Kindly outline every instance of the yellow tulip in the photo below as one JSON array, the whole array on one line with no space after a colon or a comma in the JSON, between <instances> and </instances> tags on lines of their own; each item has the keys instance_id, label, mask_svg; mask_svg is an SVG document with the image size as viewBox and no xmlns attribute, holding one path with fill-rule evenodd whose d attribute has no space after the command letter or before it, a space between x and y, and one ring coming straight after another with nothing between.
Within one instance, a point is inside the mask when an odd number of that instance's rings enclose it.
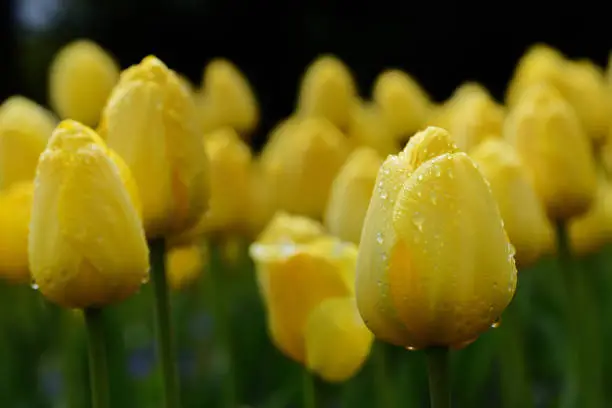
<instances>
[{"instance_id":1,"label":"yellow tulip","mask_svg":"<svg viewBox=\"0 0 612 408\"><path fill-rule=\"evenodd\" d=\"M260 161L258 160L253 162L251 167L248 206L245 216L248 237L254 237L261 233L261 232L272 218L276 212L272 194L261 169Z\"/></svg>"},{"instance_id":2,"label":"yellow tulip","mask_svg":"<svg viewBox=\"0 0 612 408\"><path fill-rule=\"evenodd\" d=\"M357 250L353 244L344 244L336 239L324 237L305 244L275 243L268 244L256 243L251 246L251 255L256 263L258 276L267 308L269 330L274 343L287 356L303 364L328 381L342 381L353 375L368 355L372 339L372 335L359 319L354 306L351 312L350 302L354 302L354 275Z\"/></svg>"},{"instance_id":3,"label":"yellow tulip","mask_svg":"<svg viewBox=\"0 0 612 408\"><path fill-rule=\"evenodd\" d=\"M199 277L203 271L204 257L207 257L207 253L204 253L206 247L198 244L190 244L170 248L166 255L166 267L169 287L175 290L181 290L193 284Z\"/></svg>"},{"instance_id":4,"label":"yellow tulip","mask_svg":"<svg viewBox=\"0 0 612 408\"><path fill-rule=\"evenodd\" d=\"M0 190L5 189L15 182L30 180L34 178L37 162L56 124L56 120L53 114L29 99L19 96L14 96L7 99L0 107Z\"/></svg>"},{"instance_id":5,"label":"yellow tulip","mask_svg":"<svg viewBox=\"0 0 612 408\"><path fill-rule=\"evenodd\" d=\"M590 208L585 214L570 221L569 227L570 243L573 250L577 255L584 255L598 251L606 244L612 242L612 186L606 179L600 179L599 186L595 200Z\"/></svg>"},{"instance_id":6,"label":"yellow tulip","mask_svg":"<svg viewBox=\"0 0 612 408\"><path fill-rule=\"evenodd\" d=\"M397 153L400 149L399 144L394 138L392 133L382 114L380 108L374 104L356 103L351 111L351 116L348 127L347 132L350 141L356 146L367 146L373 148L380 154L384 156Z\"/></svg>"},{"instance_id":7,"label":"yellow tulip","mask_svg":"<svg viewBox=\"0 0 612 408\"><path fill-rule=\"evenodd\" d=\"M28 230L32 203L33 191L33 183L30 181L15 183L9 188L0 192L0 276L12 282L26 282L30 280L30 274L28 266L28 257L27 253L28 241Z\"/></svg>"},{"instance_id":8,"label":"yellow tulip","mask_svg":"<svg viewBox=\"0 0 612 408\"><path fill-rule=\"evenodd\" d=\"M514 295L517 278L513 249L506 234L498 207L487 183L474 162L454 145L449 134L442 129L430 127L414 136L401 154L387 158L381 167L364 224L357 263L356 296L359 310L367 326L381 340L412 349L440 346L460 347L474 340L496 322Z\"/></svg>"},{"instance_id":9,"label":"yellow tulip","mask_svg":"<svg viewBox=\"0 0 612 408\"><path fill-rule=\"evenodd\" d=\"M273 244L292 243L301 244L310 242L326 235L324 227L321 223L303 216L291 215L285 212L279 211L274 216L263 231L256 239L259 244Z\"/></svg>"},{"instance_id":10,"label":"yellow tulip","mask_svg":"<svg viewBox=\"0 0 612 408\"><path fill-rule=\"evenodd\" d=\"M129 68L122 73L120 81L113 91L104 110L99 134L107 141L109 147L116 151L127 163L138 185L143 207L143 217L145 229L149 238L182 232L194 226L207 206L209 190L208 162L197 124L197 116L194 102L182 85L176 74L155 57L149 55L139 64Z\"/></svg>"},{"instance_id":11,"label":"yellow tulip","mask_svg":"<svg viewBox=\"0 0 612 408\"><path fill-rule=\"evenodd\" d=\"M60 117L73 119L94 127L98 122L103 108L109 96L119 77L119 66L109 54L97 44L87 40L78 40L67 45L58 52L50 66L49 75L49 95L51 106Z\"/></svg>"},{"instance_id":12,"label":"yellow tulip","mask_svg":"<svg viewBox=\"0 0 612 408\"><path fill-rule=\"evenodd\" d=\"M553 228L546 215L544 207L539 199L531 182L527 171L513 147L502 139L488 139L473 150L470 154L489 183L494 196L497 202L510 240L516 250L516 257L518 265L523 267L533 263L541 256L554 250L555 245Z\"/></svg>"},{"instance_id":13,"label":"yellow tulip","mask_svg":"<svg viewBox=\"0 0 612 408\"><path fill-rule=\"evenodd\" d=\"M538 195L545 205L549 218L554 220L565 219L584 213L591 204L595 195L597 184L596 167L589 140L583 130L573 109L552 86L541 84L524 91L522 98L510 112L506 122L504 132L505 136L516 148L523 162L527 167Z\"/></svg>"},{"instance_id":14,"label":"yellow tulip","mask_svg":"<svg viewBox=\"0 0 612 408\"><path fill-rule=\"evenodd\" d=\"M410 138L425 122L430 113L432 105L428 95L413 78L406 73L399 70L388 70L381 73L376 80L373 89L373 100L380 108L385 119L396 141L400 142L404 142Z\"/></svg>"},{"instance_id":15,"label":"yellow tulip","mask_svg":"<svg viewBox=\"0 0 612 408\"><path fill-rule=\"evenodd\" d=\"M360 239L362 226L374 187L379 167L382 163L382 159L375 150L365 147L357 149L351 154L333 182L332 188L325 215L325 224L330 233L345 241L349 241L358 244Z\"/></svg>"},{"instance_id":16,"label":"yellow tulip","mask_svg":"<svg viewBox=\"0 0 612 408\"><path fill-rule=\"evenodd\" d=\"M308 118L291 127L277 142L267 145L262 155L262 160L261 164L265 179L274 198L275 207L293 213L320 219L323 214L334 178L350 152L349 143L345 136L327 120L320 118Z\"/></svg>"},{"instance_id":17,"label":"yellow tulip","mask_svg":"<svg viewBox=\"0 0 612 408\"><path fill-rule=\"evenodd\" d=\"M350 118L350 112L357 97L357 91L352 74L347 66L339 59L329 54L316 59L308 68L302 78L296 110L300 116L311 117L321 117L328 120L337 127L344 130L348 125Z\"/></svg>"},{"instance_id":18,"label":"yellow tulip","mask_svg":"<svg viewBox=\"0 0 612 408\"><path fill-rule=\"evenodd\" d=\"M59 305L71 308L99 307L123 300L137 291L142 283L148 279L148 250L138 210L138 194L135 182L131 178L126 164L105 145L101 138L91 129L72 120L65 120L58 125L40 159L35 180L28 247L29 263L32 276L44 296Z\"/></svg>"},{"instance_id":19,"label":"yellow tulip","mask_svg":"<svg viewBox=\"0 0 612 408\"><path fill-rule=\"evenodd\" d=\"M208 64L204 72L201 91L198 99L200 123L203 132L210 132L222 127L231 127L243 135L250 133L254 130L258 123L259 117L259 110L255 95L247 79L234 64L224 59L215 59Z\"/></svg>"}]
</instances>

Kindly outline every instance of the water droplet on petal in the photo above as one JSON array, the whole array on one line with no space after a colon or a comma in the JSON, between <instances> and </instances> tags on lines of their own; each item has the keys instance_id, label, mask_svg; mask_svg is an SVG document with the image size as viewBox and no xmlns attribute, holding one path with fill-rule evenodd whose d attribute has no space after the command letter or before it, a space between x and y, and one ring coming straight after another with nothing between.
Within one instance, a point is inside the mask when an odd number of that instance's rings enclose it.
<instances>
[{"instance_id":1,"label":"water droplet on petal","mask_svg":"<svg viewBox=\"0 0 612 408\"><path fill-rule=\"evenodd\" d=\"M417 176L417 180L419 181L422 181L423 180L423 176L424 175L420 174Z\"/></svg>"},{"instance_id":2,"label":"water droplet on petal","mask_svg":"<svg viewBox=\"0 0 612 408\"><path fill-rule=\"evenodd\" d=\"M386 200L388 196L388 193L386 191L382 191L380 194L380 198L383 200Z\"/></svg>"},{"instance_id":3,"label":"water droplet on petal","mask_svg":"<svg viewBox=\"0 0 612 408\"><path fill-rule=\"evenodd\" d=\"M435 176L439 178L440 176L441 178L441 170L439 166L435 166L434 171Z\"/></svg>"},{"instance_id":4,"label":"water droplet on petal","mask_svg":"<svg viewBox=\"0 0 612 408\"><path fill-rule=\"evenodd\" d=\"M417 197L421 198L422 196L422 192L421 191L417 191Z\"/></svg>"},{"instance_id":5,"label":"water droplet on petal","mask_svg":"<svg viewBox=\"0 0 612 408\"><path fill-rule=\"evenodd\" d=\"M378 243L379 244L383 244L384 240L383 235L381 232L378 232L376 236L376 240Z\"/></svg>"},{"instance_id":6,"label":"water droplet on petal","mask_svg":"<svg viewBox=\"0 0 612 408\"><path fill-rule=\"evenodd\" d=\"M39 289L39 285L34 281L31 282L31 287L33 290L37 290Z\"/></svg>"},{"instance_id":7,"label":"water droplet on petal","mask_svg":"<svg viewBox=\"0 0 612 408\"><path fill-rule=\"evenodd\" d=\"M491 328L498 328L501 324L501 318L497 318L491 325Z\"/></svg>"},{"instance_id":8,"label":"water droplet on petal","mask_svg":"<svg viewBox=\"0 0 612 408\"><path fill-rule=\"evenodd\" d=\"M437 203L437 193L434 191L433 190L430 194L431 203L434 205L438 204Z\"/></svg>"},{"instance_id":9,"label":"water droplet on petal","mask_svg":"<svg viewBox=\"0 0 612 408\"><path fill-rule=\"evenodd\" d=\"M413 220L412 218L413 223L420 232L423 230L423 226L425 219L423 215L419 212L415 212L413 215Z\"/></svg>"},{"instance_id":10,"label":"water droplet on petal","mask_svg":"<svg viewBox=\"0 0 612 408\"><path fill-rule=\"evenodd\" d=\"M408 346L405 348L409 351L418 351L418 348L413 346Z\"/></svg>"}]
</instances>

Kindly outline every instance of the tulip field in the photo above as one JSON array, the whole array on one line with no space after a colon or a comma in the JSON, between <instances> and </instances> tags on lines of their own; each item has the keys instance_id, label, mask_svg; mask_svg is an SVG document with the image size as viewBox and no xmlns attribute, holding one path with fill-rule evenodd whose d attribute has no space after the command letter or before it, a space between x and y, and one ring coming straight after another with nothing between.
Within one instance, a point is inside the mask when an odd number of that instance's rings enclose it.
<instances>
[{"instance_id":1,"label":"tulip field","mask_svg":"<svg viewBox=\"0 0 612 408\"><path fill-rule=\"evenodd\" d=\"M254 149L252 136L262 121L259 99L240 67L223 57L209 61L197 85L153 54L122 68L109 51L87 39L65 44L48 67L48 106L16 94L0 102L0 383L0 408L219 408L486 407L519 408L602 408L612 406L612 325L607 322L612 310L612 71L587 60L575 60L544 44L533 45L517 62L503 101L497 101L480 83L464 82L446 101L435 101L411 74L383 66L370 91L359 89L351 68L334 55L321 55L304 68L292 114L273 127L262 149Z\"/></svg>"}]
</instances>

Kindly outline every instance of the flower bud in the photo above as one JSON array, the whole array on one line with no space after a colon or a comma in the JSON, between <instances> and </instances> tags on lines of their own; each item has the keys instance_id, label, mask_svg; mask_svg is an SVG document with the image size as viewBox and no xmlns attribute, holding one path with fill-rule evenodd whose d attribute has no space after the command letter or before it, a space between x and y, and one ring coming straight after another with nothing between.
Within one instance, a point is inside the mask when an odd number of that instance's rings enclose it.
<instances>
[{"instance_id":1,"label":"flower bud","mask_svg":"<svg viewBox=\"0 0 612 408\"><path fill-rule=\"evenodd\" d=\"M516 250L516 259L520 267L524 267L534 263L543 255L554 250L555 243L552 225L546 216L546 212L531 183L527 170L522 163L517 153L511 145L502 139L488 139L473 150L470 155L479 166L480 170L489 182L493 194L498 204L508 237Z\"/></svg>"},{"instance_id":2,"label":"flower bud","mask_svg":"<svg viewBox=\"0 0 612 408\"><path fill-rule=\"evenodd\" d=\"M174 290L179 291L193 284L200 276L203 270L203 257L208 254L203 254L204 246L197 244L190 244L179 246L171 247L166 254L166 267L169 287Z\"/></svg>"},{"instance_id":3,"label":"flower bud","mask_svg":"<svg viewBox=\"0 0 612 408\"><path fill-rule=\"evenodd\" d=\"M362 227L374 186L379 167L382 163L382 158L371 148L363 147L355 150L349 157L334 180L324 219L326 226L330 233L345 241L349 241L358 244L360 239Z\"/></svg>"},{"instance_id":4,"label":"flower bud","mask_svg":"<svg viewBox=\"0 0 612 408\"><path fill-rule=\"evenodd\" d=\"M365 146L373 148L381 155L395 154L400 150L399 143L395 140L391 131L381 112L380 108L374 104L356 103L351 111L351 118L348 127L347 134L351 142L356 146Z\"/></svg>"},{"instance_id":5,"label":"flower bud","mask_svg":"<svg viewBox=\"0 0 612 408\"><path fill-rule=\"evenodd\" d=\"M612 241L612 185L602 177L599 182L596 196L592 205L586 213L570 221L569 230L571 247L576 254L581 256L596 252L601 249L604 245Z\"/></svg>"},{"instance_id":6,"label":"flower bud","mask_svg":"<svg viewBox=\"0 0 612 408\"><path fill-rule=\"evenodd\" d=\"M350 69L340 60L332 55L327 55L318 58L309 66L302 79L296 111L302 116L309 117L321 117L329 120L332 124L340 129L346 129L350 120L350 112L357 97L357 90Z\"/></svg>"},{"instance_id":7,"label":"flower bud","mask_svg":"<svg viewBox=\"0 0 612 408\"><path fill-rule=\"evenodd\" d=\"M14 96L7 99L0 107L0 190L6 189L15 182L32 180L35 175L36 166L40 155L44 149L51 134L56 124L56 119L51 113L41 106L26 98L19 96Z\"/></svg>"},{"instance_id":8,"label":"flower bud","mask_svg":"<svg viewBox=\"0 0 612 408\"><path fill-rule=\"evenodd\" d=\"M119 66L107 52L95 43L87 40L79 40L68 44L58 52L50 66L49 75L49 96L51 106L61 118L70 118L90 126L94 126L98 123L103 108L111 92L119 77Z\"/></svg>"},{"instance_id":9,"label":"flower bud","mask_svg":"<svg viewBox=\"0 0 612 408\"><path fill-rule=\"evenodd\" d=\"M142 283L148 279L148 250L138 211L138 193L127 167L118 156L108 149L102 140L93 130L72 120L65 120L58 125L40 159L35 180L28 246L31 273L42 294L50 300L62 306L72 308L100 307L123 300L137 291Z\"/></svg>"},{"instance_id":10,"label":"flower bud","mask_svg":"<svg viewBox=\"0 0 612 408\"><path fill-rule=\"evenodd\" d=\"M224 59L215 59L208 64L204 72L201 92L198 99L198 103L200 123L203 132L207 133L222 127L231 127L242 135L251 133L257 125L259 118L259 110L255 95L247 79L234 64Z\"/></svg>"},{"instance_id":11,"label":"flower bud","mask_svg":"<svg viewBox=\"0 0 612 408\"><path fill-rule=\"evenodd\" d=\"M109 147L116 151L127 163L137 183L143 207L143 219L148 238L182 232L194 226L207 206L209 189L208 182L208 163L197 124L197 117L194 102L181 84L176 74L155 57L149 55L139 64L129 68L122 73L120 81L114 89L104 110L99 134L107 141Z\"/></svg>"},{"instance_id":12,"label":"flower bud","mask_svg":"<svg viewBox=\"0 0 612 408\"><path fill-rule=\"evenodd\" d=\"M500 213L488 184L469 156L457 150L449 134L442 129L430 127L414 136L401 154L388 158L381 166L363 228L357 263L356 294L358 308L366 324L378 339L411 349L439 346L460 347L474 340L496 322L514 295L517 277L513 249L504 230Z\"/></svg>"},{"instance_id":13,"label":"flower bud","mask_svg":"<svg viewBox=\"0 0 612 408\"><path fill-rule=\"evenodd\" d=\"M284 212L280 211L275 214L266 227L258 237L257 242L261 244L271 244L294 243L298 244L307 243L317 238L321 238L325 235L325 231L323 225L316 221L302 216L291 215Z\"/></svg>"},{"instance_id":14,"label":"flower bud","mask_svg":"<svg viewBox=\"0 0 612 408\"><path fill-rule=\"evenodd\" d=\"M275 142L266 146L262 156L262 169L266 181L269 185L270 191L274 196L274 201L276 208L318 219L322 217L330 191L331 185L337 173L349 154L349 143L343 134L324 118L309 118L301 121Z\"/></svg>"},{"instance_id":15,"label":"flower bud","mask_svg":"<svg viewBox=\"0 0 612 408\"><path fill-rule=\"evenodd\" d=\"M585 212L591 204L594 197L597 185L596 167L589 140L585 134L572 107L567 103L553 87L541 84L533 87L525 91L522 98L511 111L505 124L504 135L518 151L522 161L528 169L536 191L546 208L549 218L554 219L567 219Z\"/></svg>"}]
</instances>

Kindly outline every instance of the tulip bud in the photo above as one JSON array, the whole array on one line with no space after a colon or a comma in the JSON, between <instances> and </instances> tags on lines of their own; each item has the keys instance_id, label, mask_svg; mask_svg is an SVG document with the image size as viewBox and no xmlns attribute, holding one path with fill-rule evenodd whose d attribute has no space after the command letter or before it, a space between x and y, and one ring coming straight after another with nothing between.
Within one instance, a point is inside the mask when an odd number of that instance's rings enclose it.
<instances>
[{"instance_id":1,"label":"tulip bud","mask_svg":"<svg viewBox=\"0 0 612 408\"><path fill-rule=\"evenodd\" d=\"M500 213L488 184L469 156L457 150L447 132L442 129L430 127L414 136L399 156L390 156L381 166L363 228L357 263L356 293L358 308L366 324L375 335L382 340L411 349L439 346L460 347L474 340L496 322L514 295L517 277L513 249L504 230Z\"/></svg>"},{"instance_id":2,"label":"tulip bud","mask_svg":"<svg viewBox=\"0 0 612 408\"><path fill-rule=\"evenodd\" d=\"M208 254L203 254L204 246L196 244L172 247L166 254L166 267L169 286L174 290L181 290L193 284L201 274L203 270L203 257Z\"/></svg>"},{"instance_id":3,"label":"tulip bud","mask_svg":"<svg viewBox=\"0 0 612 408\"><path fill-rule=\"evenodd\" d=\"M265 244L257 242L251 246L251 255L256 263L258 278L267 309L269 330L274 343L287 356L307 366L328 381L342 381L352 376L365 360L370 348L372 337L351 307L353 292L355 264L357 250L353 244L344 244L335 239L325 237L303 244Z\"/></svg>"},{"instance_id":4,"label":"tulip bud","mask_svg":"<svg viewBox=\"0 0 612 408\"><path fill-rule=\"evenodd\" d=\"M24 182L14 183L10 188L0 191L0 277L7 279L9 281L19 283L29 281L30 277L27 249L28 243L28 226L29 226L33 192L33 183L30 181Z\"/></svg>"},{"instance_id":5,"label":"tulip bud","mask_svg":"<svg viewBox=\"0 0 612 408\"><path fill-rule=\"evenodd\" d=\"M273 200L273 197L269 186L266 182L261 170L260 160L254 161L251 167L249 191L249 196L247 212L245 216L248 237L254 237L261 233L262 231L275 214L276 210Z\"/></svg>"},{"instance_id":6,"label":"tulip bud","mask_svg":"<svg viewBox=\"0 0 612 408\"><path fill-rule=\"evenodd\" d=\"M127 163L138 185L143 207L143 217L145 229L149 238L175 233L181 233L195 224L207 206L209 188L207 171L208 163L196 121L197 117L194 102L181 84L176 74L155 57L149 55L138 65L133 66L124 71L103 112L100 134L107 142Z\"/></svg>"},{"instance_id":7,"label":"tulip bud","mask_svg":"<svg viewBox=\"0 0 612 408\"><path fill-rule=\"evenodd\" d=\"M311 118L301 121L292 128L288 130L278 142L267 145L262 155L262 169L265 179L274 195L274 200L277 208L318 219L322 217L328 198L333 180L349 153L349 143L342 133L326 120L321 118Z\"/></svg>"},{"instance_id":8,"label":"tulip bud","mask_svg":"<svg viewBox=\"0 0 612 408\"><path fill-rule=\"evenodd\" d=\"M596 168L589 141L583 130L573 109L559 94L555 89L547 85L537 85L524 92L523 96L508 116L504 131L506 137L517 150L523 162L527 167L538 195L545 205L549 218L554 219L567 219L585 212L591 204L594 197L597 185Z\"/></svg>"},{"instance_id":9,"label":"tulip bud","mask_svg":"<svg viewBox=\"0 0 612 408\"><path fill-rule=\"evenodd\" d=\"M52 113L30 100L20 96L14 96L7 99L0 107L0 190L6 189L15 182L33 180L38 160L56 124L56 120Z\"/></svg>"},{"instance_id":10,"label":"tulip bud","mask_svg":"<svg viewBox=\"0 0 612 408\"><path fill-rule=\"evenodd\" d=\"M266 227L258 237L257 242L261 244L271 244L294 243L298 244L307 243L317 238L321 238L325 235L325 231L323 225L316 221L302 216L291 215L281 211L275 214Z\"/></svg>"},{"instance_id":11,"label":"tulip bud","mask_svg":"<svg viewBox=\"0 0 612 408\"><path fill-rule=\"evenodd\" d=\"M148 250L137 208L138 204L136 185L130 178L128 168L117 155L108 149L102 140L93 130L72 120L65 120L58 125L39 161L34 189L28 248L31 274L42 294L50 300L62 306L72 308L99 307L122 300L136 292L142 283L148 279Z\"/></svg>"},{"instance_id":12,"label":"tulip bud","mask_svg":"<svg viewBox=\"0 0 612 408\"><path fill-rule=\"evenodd\" d=\"M527 170L522 163L517 153L511 145L502 139L488 139L473 150L470 155L479 166L480 170L489 182L494 196L497 202L510 240L516 250L516 257L518 264L522 267L535 263L540 256L554 250L555 245L554 234L551 223L547 218L545 210L532 185Z\"/></svg>"},{"instance_id":13,"label":"tulip bud","mask_svg":"<svg viewBox=\"0 0 612 408\"><path fill-rule=\"evenodd\" d=\"M381 73L378 77L373 88L373 100L381 109L383 116L388 124L396 141L400 142L404 142L410 138L425 122L430 113L431 107L431 102L427 94L411 76L399 70L388 70Z\"/></svg>"},{"instance_id":14,"label":"tulip bud","mask_svg":"<svg viewBox=\"0 0 612 408\"><path fill-rule=\"evenodd\" d=\"M68 44L58 52L50 66L49 75L49 92L50 104L60 117L73 119L93 127L98 123L103 108L109 96L119 77L119 66L107 52L95 43L87 40L80 40Z\"/></svg>"},{"instance_id":15,"label":"tulip bud","mask_svg":"<svg viewBox=\"0 0 612 408\"><path fill-rule=\"evenodd\" d=\"M585 214L570 221L569 230L571 247L576 254L581 256L593 253L599 250L606 244L612 242L612 186L606 179L601 179L599 183L597 193L593 204Z\"/></svg>"},{"instance_id":16,"label":"tulip bud","mask_svg":"<svg viewBox=\"0 0 612 408\"><path fill-rule=\"evenodd\" d=\"M382 158L371 148L362 147L355 150L347 160L334 180L325 215L325 224L330 233L345 241L350 241L358 245L362 227L374 186L379 167L382 163Z\"/></svg>"},{"instance_id":17,"label":"tulip bud","mask_svg":"<svg viewBox=\"0 0 612 408\"><path fill-rule=\"evenodd\" d=\"M251 133L257 125L259 118L259 110L254 93L247 79L234 64L224 59L215 59L208 64L204 72L201 93L199 97L199 108L200 124L203 132L207 133L222 127L231 127L241 134Z\"/></svg>"},{"instance_id":18,"label":"tulip bud","mask_svg":"<svg viewBox=\"0 0 612 408\"><path fill-rule=\"evenodd\" d=\"M356 146L367 146L373 148L380 154L384 156L397 153L400 149L399 144L395 139L378 106L372 104L356 103L351 111L351 116L347 132L350 141Z\"/></svg>"},{"instance_id":19,"label":"tulip bud","mask_svg":"<svg viewBox=\"0 0 612 408\"><path fill-rule=\"evenodd\" d=\"M318 58L309 66L302 79L296 111L301 115L307 117L323 117L340 129L345 129L350 121L350 112L357 97L357 90L350 69L340 60L332 55L327 55Z\"/></svg>"}]
</instances>

